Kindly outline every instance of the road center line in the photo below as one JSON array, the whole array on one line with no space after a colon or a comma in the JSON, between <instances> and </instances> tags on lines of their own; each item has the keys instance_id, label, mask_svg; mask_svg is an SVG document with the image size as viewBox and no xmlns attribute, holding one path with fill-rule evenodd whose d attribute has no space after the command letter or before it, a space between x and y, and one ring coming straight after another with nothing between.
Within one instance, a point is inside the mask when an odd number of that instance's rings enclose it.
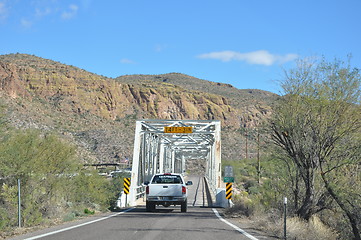
<instances>
[{"instance_id":1,"label":"road center line","mask_svg":"<svg viewBox=\"0 0 361 240\"><path fill-rule=\"evenodd\" d=\"M66 231L76 228L91 224L97 222L105 220L118 215L128 212L134 209L135 208L131 208L124 211L114 214L111 215L106 217L101 218L88 222L83 223L81 224L66 228L51 232L36 236L24 239L27 240L32 240L44 237L55 234Z\"/></svg>"},{"instance_id":2,"label":"road center line","mask_svg":"<svg viewBox=\"0 0 361 240\"><path fill-rule=\"evenodd\" d=\"M216 209L212 208L213 211L218 218L225 223L232 227L236 230L250 239L255 240L260 240L251 235L246 232L240 228L233 224L222 218Z\"/></svg>"}]
</instances>

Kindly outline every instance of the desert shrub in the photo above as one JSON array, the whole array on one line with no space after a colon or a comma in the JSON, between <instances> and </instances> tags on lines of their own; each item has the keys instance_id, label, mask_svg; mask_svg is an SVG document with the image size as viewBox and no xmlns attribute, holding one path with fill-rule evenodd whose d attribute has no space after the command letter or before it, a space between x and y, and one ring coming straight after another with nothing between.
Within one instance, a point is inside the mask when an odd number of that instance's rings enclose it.
<instances>
[{"instance_id":1,"label":"desert shrub","mask_svg":"<svg viewBox=\"0 0 361 240\"><path fill-rule=\"evenodd\" d=\"M76 217L75 213L71 212L72 213L68 213L63 216L63 220L64 222L73 221Z\"/></svg>"},{"instance_id":2,"label":"desert shrub","mask_svg":"<svg viewBox=\"0 0 361 240\"><path fill-rule=\"evenodd\" d=\"M253 215L254 211L255 211L256 205L250 198L248 193L244 191L243 191L236 195L235 194L233 200L232 198L233 205L232 207L225 210L225 214L231 217L240 217L244 216L248 217L252 215Z\"/></svg>"},{"instance_id":3,"label":"desert shrub","mask_svg":"<svg viewBox=\"0 0 361 240\"><path fill-rule=\"evenodd\" d=\"M318 216L320 217L321 221L327 223L327 225L336 230L339 236L339 239L353 239L352 230L348 221L347 220L347 216L344 216L344 214L341 210L336 207L334 208L325 210L319 213Z\"/></svg>"},{"instance_id":4,"label":"desert shrub","mask_svg":"<svg viewBox=\"0 0 361 240\"><path fill-rule=\"evenodd\" d=\"M226 162L225 165L231 165L234 167L236 186L240 186L244 188L233 194L233 200L234 206L225 210L226 217L245 217L250 218L256 228L275 236L283 238L283 198L288 196L289 202L288 208L289 214L288 225L287 229L288 235L288 239L325 239L332 240L337 238L337 234L332 230L334 226L328 225L327 216L318 218L314 217L308 222L293 217L295 208L294 192L295 186L291 179L293 172L283 162L271 157L262 160L262 180L259 185L257 181L257 173L255 170L255 160L247 160L242 162L230 163ZM248 171L247 175L239 175L244 171ZM326 220L327 225L320 220ZM299 188L303 187L300 183ZM242 168L242 171L236 168Z\"/></svg>"},{"instance_id":5,"label":"desert shrub","mask_svg":"<svg viewBox=\"0 0 361 240\"><path fill-rule=\"evenodd\" d=\"M315 216L308 221L305 221L301 219L296 217L287 219L287 239L302 240L316 239L319 240L336 240L338 235L325 225ZM279 237L283 236L283 230L278 229L278 235ZM283 228L282 224L278 224L278 226L282 225L282 229Z\"/></svg>"},{"instance_id":6,"label":"desert shrub","mask_svg":"<svg viewBox=\"0 0 361 240\"><path fill-rule=\"evenodd\" d=\"M90 210L87 208L84 209L84 214L88 214L92 215L96 213L95 212L94 210Z\"/></svg>"},{"instance_id":7,"label":"desert shrub","mask_svg":"<svg viewBox=\"0 0 361 240\"><path fill-rule=\"evenodd\" d=\"M17 188L13 186L9 186L8 184L3 183L1 187L0 198L2 201L0 204L0 229L5 229L16 224L17 218Z\"/></svg>"},{"instance_id":8,"label":"desert shrub","mask_svg":"<svg viewBox=\"0 0 361 240\"><path fill-rule=\"evenodd\" d=\"M318 217L314 216L308 221L303 220L297 217L287 217L287 239L292 240L308 240L312 239L323 240L334 240L339 239L337 233L322 222ZM282 211L276 209L272 209L267 212L267 214L263 213L259 214L259 213L252 215L250 219L256 228L273 236L283 239L284 233L284 222L283 215Z\"/></svg>"},{"instance_id":9,"label":"desert shrub","mask_svg":"<svg viewBox=\"0 0 361 240\"><path fill-rule=\"evenodd\" d=\"M96 171L88 171L82 170L82 165L77 157L76 148L58 137L54 134L44 134L38 131L32 130L23 131L9 130L3 133L0 142L0 216L1 220L0 231L17 226L17 179L21 180L21 192L22 226L27 227L41 224L48 221L48 219L57 218L62 215L65 220L73 218L69 213L74 213L74 217L79 215L74 212L84 212L84 209L103 210L107 209L114 194L114 189L108 180L99 176Z\"/></svg>"}]
</instances>

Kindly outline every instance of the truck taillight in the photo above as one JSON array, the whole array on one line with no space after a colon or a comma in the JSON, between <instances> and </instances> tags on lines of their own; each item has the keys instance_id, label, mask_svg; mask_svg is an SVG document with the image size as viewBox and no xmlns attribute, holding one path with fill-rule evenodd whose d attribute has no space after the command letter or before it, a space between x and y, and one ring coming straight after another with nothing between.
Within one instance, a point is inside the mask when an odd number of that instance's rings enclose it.
<instances>
[{"instance_id":1,"label":"truck taillight","mask_svg":"<svg viewBox=\"0 0 361 240\"><path fill-rule=\"evenodd\" d=\"M184 186L182 186L182 194L186 194L186 187Z\"/></svg>"},{"instance_id":2,"label":"truck taillight","mask_svg":"<svg viewBox=\"0 0 361 240\"><path fill-rule=\"evenodd\" d=\"M146 194L149 194L149 186L146 186Z\"/></svg>"}]
</instances>

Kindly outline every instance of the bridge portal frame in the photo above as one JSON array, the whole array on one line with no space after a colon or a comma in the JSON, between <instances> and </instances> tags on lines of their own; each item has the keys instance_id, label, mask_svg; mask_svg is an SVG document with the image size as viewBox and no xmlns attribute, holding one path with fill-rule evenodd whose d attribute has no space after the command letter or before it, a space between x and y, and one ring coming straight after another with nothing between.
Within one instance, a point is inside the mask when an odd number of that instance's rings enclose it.
<instances>
[{"instance_id":1,"label":"bridge portal frame","mask_svg":"<svg viewBox=\"0 0 361 240\"><path fill-rule=\"evenodd\" d=\"M215 195L217 188L221 188L221 125L219 120L166 120L148 119L146 120L137 120L136 124L131 179L130 194L127 205L135 207L137 199L141 198L144 194L144 182L150 180L151 176L157 173L172 172L185 173L186 167L186 161L190 161L193 159L206 159L206 167L205 176L212 191ZM192 127L192 133L166 133L164 127Z\"/></svg>"}]
</instances>

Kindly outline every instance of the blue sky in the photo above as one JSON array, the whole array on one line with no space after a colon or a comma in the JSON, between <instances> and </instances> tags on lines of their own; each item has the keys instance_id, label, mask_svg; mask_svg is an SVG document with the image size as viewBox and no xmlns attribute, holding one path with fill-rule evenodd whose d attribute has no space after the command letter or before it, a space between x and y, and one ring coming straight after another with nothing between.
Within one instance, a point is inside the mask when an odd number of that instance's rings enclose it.
<instances>
[{"instance_id":1,"label":"blue sky","mask_svg":"<svg viewBox=\"0 0 361 240\"><path fill-rule=\"evenodd\" d=\"M279 93L280 89L275 81L284 78L284 71L293 66L296 59L314 56L324 56L328 59L338 58L346 60L348 54L352 54L351 66L361 68L361 0L262 0L151 0L0 0L0 54L17 53L27 53L79 67L91 72L109 77L114 77L130 74L161 74L173 72L179 72L210 81L228 83L240 89L260 89Z\"/></svg>"}]
</instances>

